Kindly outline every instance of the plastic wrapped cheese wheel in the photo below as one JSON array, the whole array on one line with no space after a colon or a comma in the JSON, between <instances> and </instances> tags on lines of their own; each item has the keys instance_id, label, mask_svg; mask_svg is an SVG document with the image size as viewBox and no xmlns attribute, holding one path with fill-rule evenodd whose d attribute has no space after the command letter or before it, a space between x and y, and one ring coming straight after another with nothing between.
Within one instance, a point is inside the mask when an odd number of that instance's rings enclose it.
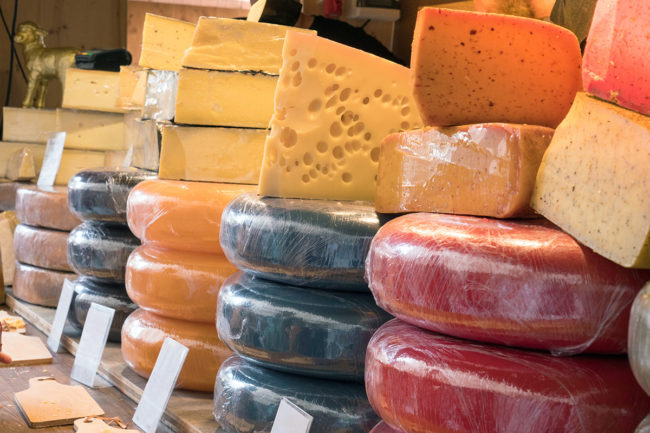
<instances>
[{"instance_id":1,"label":"plastic wrapped cheese wheel","mask_svg":"<svg viewBox=\"0 0 650 433\"><path fill-rule=\"evenodd\" d=\"M291 373L296 373L336 380L352 380L363 381L363 376L366 346L372 334L391 317L378 307L370 294L328 291L295 287L261 279L240 271L227 280L220 291L217 312L217 329L222 340L235 352L246 359L263 366Z\"/></svg>"},{"instance_id":2,"label":"plastic wrapped cheese wheel","mask_svg":"<svg viewBox=\"0 0 650 433\"><path fill-rule=\"evenodd\" d=\"M142 308L160 315L171 318L215 324L217 298L223 282L238 270L221 254L212 254L164 249L143 245L135 250L129 258L126 270L126 287L130 298Z\"/></svg>"},{"instance_id":3,"label":"plastic wrapped cheese wheel","mask_svg":"<svg viewBox=\"0 0 650 433\"><path fill-rule=\"evenodd\" d=\"M595 353L625 353L629 312L633 298L650 276L648 271L626 269L594 253L551 224L539 221L502 221L463 216L435 214L414 214L400 217L384 225L373 241L366 264L366 275L377 303L388 312L412 324L451 336L518 347L541 349L564 355L586 352Z\"/></svg>"},{"instance_id":4,"label":"plastic wrapped cheese wheel","mask_svg":"<svg viewBox=\"0 0 650 433\"><path fill-rule=\"evenodd\" d=\"M268 279L294 285L345 290L368 291L367 285L363 278L364 262L372 239L381 225L372 205L361 203L318 200L305 200L259 197L254 194L245 194L234 199L224 210L221 227L221 244L226 255L233 264L240 268Z\"/></svg>"},{"instance_id":5,"label":"plastic wrapped cheese wheel","mask_svg":"<svg viewBox=\"0 0 650 433\"><path fill-rule=\"evenodd\" d=\"M371 432L369 433L402 433L402 431L393 428L389 425L383 421L379 423L371 430Z\"/></svg>"},{"instance_id":6,"label":"plastic wrapped cheese wheel","mask_svg":"<svg viewBox=\"0 0 650 433\"><path fill-rule=\"evenodd\" d=\"M72 270L67 260L67 244L68 232L34 227L23 224L19 224L15 229L13 243L16 260L23 263L39 267L56 270L67 271Z\"/></svg>"},{"instance_id":7,"label":"plastic wrapped cheese wheel","mask_svg":"<svg viewBox=\"0 0 650 433\"><path fill-rule=\"evenodd\" d=\"M16 262L16 266L13 283L13 293L15 297L24 301L34 304L49 307L55 307L57 306L63 284L65 279L73 280L77 277L74 273L45 269Z\"/></svg>"},{"instance_id":8,"label":"plastic wrapped cheese wheel","mask_svg":"<svg viewBox=\"0 0 650 433\"><path fill-rule=\"evenodd\" d=\"M68 261L77 273L112 282L124 282L126 264L130 254L136 247L140 245L140 241L132 234L126 226L114 225L107 223L86 221L73 230L69 235L67 247Z\"/></svg>"},{"instance_id":9,"label":"plastic wrapped cheese wheel","mask_svg":"<svg viewBox=\"0 0 650 433\"><path fill-rule=\"evenodd\" d=\"M133 187L144 180L156 178L156 174L149 171L130 168L97 168L84 170L72 177L68 184L68 201L71 211L83 220L104 221L126 224L127 198Z\"/></svg>"},{"instance_id":10,"label":"plastic wrapped cheese wheel","mask_svg":"<svg viewBox=\"0 0 650 433\"><path fill-rule=\"evenodd\" d=\"M310 414L314 419L309 433L367 433L379 420L368 402L363 384L324 380L279 372L254 365L237 356L233 356L224 363L220 369L214 387L214 417L227 433L270 433L281 399L286 398Z\"/></svg>"},{"instance_id":11,"label":"plastic wrapped cheese wheel","mask_svg":"<svg viewBox=\"0 0 650 433\"><path fill-rule=\"evenodd\" d=\"M19 188L16 193L16 214L21 223L46 228L69 231L81 223L78 217L73 214L68 207L67 188L58 186L52 187L24 186Z\"/></svg>"},{"instance_id":12,"label":"plastic wrapped cheese wheel","mask_svg":"<svg viewBox=\"0 0 650 433\"><path fill-rule=\"evenodd\" d=\"M395 319L382 326L369 342L366 360L366 387L371 404L383 420L407 433L442 432L520 433L525 432L589 433L632 432L650 409L650 399L637 384L625 357L581 356L560 358L543 353L474 343L440 335L405 323Z\"/></svg>"},{"instance_id":13,"label":"plastic wrapped cheese wheel","mask_svg":"<svg viewBox=\"0 0 650 433\"><path fill-rule=\"evenodd\" d=\"M629 325L628 344L628 353L631 366L635 376L638 382L650 396L650 280L637 295L632 306Z\"/></svg>"},{"instance_id":14,"label":"plastic wrapped cheese wheel","mask_svg":"<svg viewBox=\"0 0 650 433\"><path fill-rule=\"evenodd\" d=\"M187 251L218 253L222 251L219 242L219 232L222 212L230 200L243 193L255 191L256 185L243 185L165 180L146 180L133 188L127 203L127 214L128 224L133 233L144 243L155 246Z\"/></svg>"},{"instance_id":15,"label":"plastic wrapped cheese wheel","mask_svg":"<svg viewBox=\"0 0 650 433\"><path fill-rule=\"evenodd\" d=\"M198 391L212 391L217 371L222 362L233 353L219 340L214 324L200 323L167 318L146 311L142 309L138 309L127 318L122 328L121 345L123 358L126 362L135 372L144 377L148 378L152 371L161 347L165 338L169 337L189 348L188 354L176 384L176 388Z\"/></svg>"}]
</instances>

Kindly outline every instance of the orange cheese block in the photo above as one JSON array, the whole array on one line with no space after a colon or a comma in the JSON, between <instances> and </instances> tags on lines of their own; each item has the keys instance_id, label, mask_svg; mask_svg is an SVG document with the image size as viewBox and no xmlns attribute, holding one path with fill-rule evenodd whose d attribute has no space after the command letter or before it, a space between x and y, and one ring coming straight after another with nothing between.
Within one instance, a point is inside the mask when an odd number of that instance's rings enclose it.
<instances>
[{"instance_id":1,"label":"orange cheese block","mask_svg":"<svg viewBox=\"0 0 650 433\"><path fill-rule=\"evenodd\" d=\"M30 303L50 307L56 307L59 299L63 283L66 278L72 281L76 278L76 274L69 272L63 272L36 267L16 262L16 267L13 284L13 293L17 298Z\"/></svg>"},{"instance_id":2,"label":"orange cheese block","mask_svg":"<svg viewBox=\"0 0 650 433\"><path fill-rule=\"evenodd\" d=\"M67 246L68 232L62 231L39 228L23 224L19 224L16 228L14 234L14 249L16 260L23 263L43 268L72 272L67 260Z\"/></svg>"},{"instance_id":3,"label":"orange cheese block","mask_svg":"<svg viewBox=\"0 0 650 433\"><path fill-rule=\"evenodd\" d=\"M376 210L381 213L430 212L475 215L503 218L530 216L533 212L529 206L536 175L544 153L553 135L553 129L537 126L505 124L478 124L448 128L430 128L393 134L385 138L381 147L375 203Z\"/></svg>"},{"instance_id":4,"label":"orange cheese block","mask_svg":"<svg viewBox=\"0 0 650 433\"><path fill-rule=\"evenodd\" d=\"M414 96L425 124L430 126L459 125L490 122L506 122L557 127L568 111L577 91L581 89L581 52L576 36L568 30L550 23L534 19L504 15L433 8L424 8L419 11L416 24L411 62L411 81Z\"/></svg>"},{"instance_id":5,"label":"orange cheese block","mask_svg":"<svg viewBox=\"0 0 650 433\"><path fill-rule=\"evenodd\" d=\"M18 219L23 223L28 225L48 228L66 231L69 231L81 223L80 219L73 215L68 206L67 187L49 187L25 186L18 189L16 195L16 211Z\"/></svg>"},{"instance_id":6,"label":"orange cheese block","mask_svg":"<svg viewBox=\"0 0 650 433\"><path fill-rule=\"evenodd\" d=\"M200 322L215 323L217 300L220 287L228 277L239 270L226 259L223 254L215 254L162 249L145 245L137 248L130 255L126 270L126 287L129 297L142 308L166 317Z\"/></svg>"},{"instance_id":7,"label":"orange cheese block","mask_svg":"<svg viewBox=\"0 0 650 433\"><path fill-rule=\"evenodd\" d=\"M121 342L122 354L127 364L138 374L148 378L152 371L164 339L169 337L189 348L188 354L176 384L176 388L207 392L213 390L217 372L222 362L228 358L233 353L219 340L215 324L199 323L167 318L148 312L142 309L138 309L128 317L123 326Z\"/></svg>"},{"instance_id":8,"label":"orange cheese block","mask_svg":"<svg viewBox=\"0 0 650 433\"><path fill-rule=\"evenodd\" d=\"M161 180L156 179L145 181L137 185L130 193L127 204L127 217L129 228L142 242L161 247L186 251L221 253L219 238L221 215L228 202L238 195L256 190L256 185L244 185Z\"/></svg>"}]
</instances>

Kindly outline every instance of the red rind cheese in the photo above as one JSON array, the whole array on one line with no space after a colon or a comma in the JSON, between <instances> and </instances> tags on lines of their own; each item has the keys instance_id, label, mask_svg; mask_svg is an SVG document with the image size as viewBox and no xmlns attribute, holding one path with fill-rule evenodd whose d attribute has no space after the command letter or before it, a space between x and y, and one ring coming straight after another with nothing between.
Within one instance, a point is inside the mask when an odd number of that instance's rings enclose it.
<instances>
[{"instance_id":1,"label":"red rind cheese","mask_svg":"<svg viewBox=\"0 0 650 433\"><path fill-rule=\"evenodd\" d=\"M44 268L64 271L73 272L67 260L67 242L69 233L64 231L46 229L29 226L25 224L19 224L16 228L14 234L14 249L16 260L23 263Z\"/></svg>"},{"instance_id":2,"label":"red rind cheese","mask_svg":"<svg viewBox=\"0 0 650 433\"><path fill-rule=\"evenodd\" d=\"M70 231L82 222L81 220L71 213L68 207L67 187L62 187L58 186L52 187L24 186L17 189L16 196L16 214L21 223L41 227L66 231Z\"/></svg>"},{"instance_id":3,"label":"red rind cheese","mask_svg":"<svg viewBox=\"0 0 650 433\"><path fill-rule=\"evenodd\" d=\"M49 307L55 307L57 306L63 284L65 279L72 281L78 276L74 273L45 269L16 262L16 266L13 284L13 293L15 297L24 301L34 304Z\"/></svg>"},{"instance_id":4,"label":"red rind cheese","mask_svg":"<svg viewBox=\"0 0 650 433\"><path fill-rule=\"evenodd\" d=\"M399 430L393 428L389 425L383 421L379 423L371 430L371 432L369 433L404 433Z\"/></svg>"}]
</instances>

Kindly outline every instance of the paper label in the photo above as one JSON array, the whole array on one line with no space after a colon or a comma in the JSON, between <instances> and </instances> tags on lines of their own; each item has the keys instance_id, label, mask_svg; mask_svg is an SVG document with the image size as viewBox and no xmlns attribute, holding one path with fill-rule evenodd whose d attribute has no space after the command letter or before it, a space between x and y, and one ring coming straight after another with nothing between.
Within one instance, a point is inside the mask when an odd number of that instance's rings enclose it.
<instances>
[{"instance_id":1,"label":"paper label","mask_svg":"<svg viewBox=\"0 0 650 433\"><path fill-rule=\"evenodd\" d=\"M278 409L272 428L270 433L308 433L311 427L313 417L284 397L280 403Z\"/></svg>"},{"instance_id":2,"label":"paper label","mask_svg":"<svg viewBox=\"0 0 650 433\"><path fill-rule=\"evenodd\" d=\"M62 288L55 315L47 341L47 345L54 354L58 351L62 334L68 314L74 291L72 283L67 279L65 279Z\"/></svg>"},{"instance_id":3,"label":"paper label","mask_svg":"<svg viewBox=\"0 0 650 433\"><path fill-rule=\"evenodd\" d=\"M49 138L46 145L42 164L37 184L39 186L53 186L58 172L62 157L66 136L66 132L57 132Z\"/></svg>"},{"instance_id":4,"label":"paper label","mask_svg":"<svg viewBox=\"0 0 650 433\"><path fill-rule=\"evenodd\" d=\"M114 314L114 309L94 303L89 308L71 373L71 378L90 387L94 387L94 381L98 368L100 364L110 329Z\"/></svg>"}]
</instances>

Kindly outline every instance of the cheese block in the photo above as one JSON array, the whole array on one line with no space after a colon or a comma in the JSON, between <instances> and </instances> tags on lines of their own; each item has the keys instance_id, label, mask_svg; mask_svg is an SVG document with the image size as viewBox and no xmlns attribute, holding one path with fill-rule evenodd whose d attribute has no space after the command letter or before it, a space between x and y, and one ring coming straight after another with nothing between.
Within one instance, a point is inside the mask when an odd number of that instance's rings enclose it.
<instances>
[{"instance_id":1,"label":"cheese block","mask_svg":"<svg viewBox=\"0 0 650 433\"><path fill-rule=\"evenodd\" d=\"M282 51L285 35L288 30L298 31L315 34L312 30L302 29L274 24L246 21L226 18L204 17L199 18L190 48L188 48L183 59L183 67L227 71L262 71L269 74L278 74L282 63Z\"/></svg>"},{"instance_id":2,"label":"cheese block","mask_svg":"<svg viewBox=\"0 0 650 433\"><path fill-rule=\"evenodd\" d=\"M226 432L247 433L270 433L281 399L286 398L314 418L309 433L360 433L369 431L378 419L368 402L363 384L339 382L306 377L279 372L256 366L234 355L221 365L214 388L214 417Z\"/></svg>"},{"instance_id":3,"label":"cheese block","mask_svg":"<svg viewBox=\"0 0 650 433\"><path fill-rule=\"evenodd\" d=\"M650 433L650 415L647 415L639 425L635 431L635 433Z\"/></svg>"},{"instance_id":4,"label":"cheese block","mask_svg":"<svg viewBox=\"0 0 650 433\"><path fill-rule=\"evenodd\" d=\"M144 100L144 104L141 112L142 118L153 119L160 121L169 121L174 119L178 84L178 74L176 71L158 70L148 70L147 73Z\"/></svg>"},{"instance_id":5,"label":"cheese block","mask_svg":"<svg viewBox=\"0 0 650 433\"><path fill-rule=\"evenodd\" d=\"M21 154L28 152L32 157L34 171L36 176L40 173L40 169L42 165L45 149L45 145L36 143L1 142L0 143L0 177L12 180L19 180L20 176L15 176L20 174L22 162Z\"/></svg>"},{"instance_id":6,"label":"cheese block","mask_svg":"<svg viewBox=\"0 0 650 433\"><path fill-rule=\"evenodd\" d=\"M0 179L0 211L15 210L16 194L17 188L26 185L23 183L9 181L8 179Z\"/></svg>"},{"instance_id":7,"label":"cheese block","mask_svg":"<svg viewBox=\"0 0 650 433\"><path fill-rule=\"evenodd\" d=\"M66 131L65 149L96 150L121 150L126 149L124 137L124 115L117 113L104 113L100 112L57 109L56 113L57 131Z\"/></svg>"},{"instance_id":8,"label":"cheese block","mask_svg":"<svg viewBox=\"0 0 650 433\"><path fill-rule=\"evenodd\" d=\"M388 424L383 421L382 421L376 425L370 432L371 433L404 433L400 430L396 429L392 427Z\"/></svg>"},{"instance_id":9,"label":"cheese block","mask_svg":"<svg viewBox=\"0 0 650 433\"><path fill-rule=\"evenodd\" d=\"M254 72L210 71L202 70L184 69L179 72L178 89L175 111L175 122L188 124L260 128L267 128L273 113L273 99L278 77Z\"/></svg>"},{"instance_id":10,"label":"cheese block","mask_svg":"<svg viewBox=\"0 0 650 433\"><path fill-rule=\"evenodd\" d=\"M217 298L221 287L225 280L238 270L221 254L181 251L157 248L149 245L140 246L130 255L126 269L126 287L129 297L142 308L162 316L177 319L215 324Z\"/></svg>"},{"instance_id":11,"label":"cheese block","mask_svg":"<svg viewBox=\"0 0 650 433\"><path fill-rule=\"evenodd\" d=\"M300 288L264 280L243 272L238 272L226 281L220 290L216 316L219 335L223 342L240 356L256 364L276 370L333 380L350 380L363 382L363 377L366 346L371 336L390 316L380 309L369 294L339 292Z\"/></svg>"},{"instance_id":12,"label":"cheese block","mask_svg":"<svg viewBox=\"0 0 650 433\"><path fill-rule=\"evenodd\" d=\"M63 94L62 107L83 110L91 110L105 112L124 112L124 109L116 107L116 102L120 95L120 76L119 72L83 69L68 67L66 70L65 82L63 90Z\"/></svg>"},{"instance_id":13,"label":"cheese block","mask_svg":"<svg viewBox=\"0 0 650 433\"><path fill-rule=\"evenodd\" d=\"M102 221L126 224L126 212L128 195L135 185L145 180L155 178L155 174L147 171L130 168L95 168L81 171L75 174L68 183L68 203L71 211L82 220Z\"/></svg>"},{"instance_id":14,"label":"cheese block","mask_svg":"<svg viewBox=\"0 0 650 433\"><path fill-rule=\"evenodd\" d=\"M438 335L394 319L380 328L369 343L366 360L366 389L373 408L384 421L408 433L423 432L443 432L519 433L524 432L591 433L631 432L650 410L650 399L635 382L625 357L604 357L584 356L559 358L536 352L482 345Z\"/></svg>"},{"instance_id":15,"label":"cheese block","mask_svg":"<svg viewBox=\"0 0 650 433\"><path fill-rule=\"evenodd\" d=\"M649 36L647 30L650 25L650 6L647 2L631 0L601 0L596 5L587 40L583 62L583 79L585 91L601 98L646 115L650 115L650 78L647 73L650 68L650 60L646 54Z\"/></svg>"},{"instance_id":16,"label":"cheese block","mask_svg":"<svg viewBox=\"0 0 650 433\"><path fill-rule=\"evenodd\" d=\"M478 124L457 127L421 129L390 135L383 140L379 154L379 164L375 207L378 212L387 213L418 212L437 212L488 216L502 218L529 216L533 214L529 204L538 168L544 153L553 135L553 130L545 127L507 124Z\"/></svg>"},{"instance_id":17,"label":"cheese block","mask_svg":"<svg viewBox=\"0 0 650 433\"><path fill-rule=\"evenodd\" d=\"M187 347L189 351L182 369L176 383L176 387L182 389L207 392L213 389L217 372L221 363L233 353L219 340L214 324L191 322L162 317L141 309L138 309L128 317L122 328L121 342L122 354L126 363L137 373L142 376L148 378L151 373L163 342L166 337L172 338Z\"/></svg>"},{"instance_id":18,"label":"cheese block","mask_svg":"<svg viewBox=\"0 0 650 433\"><path fill-rule=\"evenodd\" d=\"M634 301L631 311L629 324L628 345L628 351L630 363L634 374L638 382L646 392L650 396L650 279L643 289L639 292Z\"/></svg>"},{"instance_id":19,"label":"cheese block","mask_svg":"<svg viewBox=\"0 0 650 433\"><path fill-rule=\"evenodd\" d=\"M0 258L2 266L2 274L4 282L4 285L12 285L15 268L14 237L15 229L19 223L19 222L14 211L5 211L0 214Z\"/></svg>"},{"instance_id":20,"label":"cheese block","mask_svg":"<svg viewBox=\"0 0 650 433\"><path fill-rule=\"evenodd\" d=\"M41 187L35 186L22 186L18 188L16 195L16 215L22 224L65 231L70 231L82 222L69 210L68 205L67 188L58 186L52 187Z\"/></svg>"},{"instance_id":21,"label":"cheese block","mask_svg":"<svg viewBox=\"0 0 650 433\"><path fill-rule=\"evenodd\" d=\"M30 181L36 178L37 174L37 169L34 152L28 148L22 148L13 153L7 162L7 167L6 176L9 180L18 181Z\"/></svg>"},{"instance_id":22,"label":"cheese block","mask_svg":"<svg viewBox=\"0 0 650 433\"><path fill-rule=\"evenodd\" d=\"M34 227L20 223L15 229L13 242L15 259L22 263L44 268L72 272L72 270L67 260L66 252L67 248L68 232Z\"/></svg>"},{"instance_id":23,"label":"cheese block","mask_svg":"<svg viewBox=\"0 0 650 433\"><path fill-rule=\"evenodd\" d=\"M142 119L135 114L130 114L125 117L125 140L131 152L131 165L135 167L152 171L157 171L159 167L160 153L160 146L162 138L160 128L164 125L170 124L169 122L161 121L160 122L150 119Z\"/></svg>"},{"instance_id":24,"label":"cheese block","mask_svg":"<svg viewBox=\"0 0 650 433\"><path fill-rule=\"evenodd\" d=\"M220 253L219 234L222 213L228 202L240 194L254 191L254 186L226 184L190 182L163 180L147 180L137 185L130 194L127 204L127 217L129 228L142 242L150 245L186 251Z\"/></svg>"},{"instance_id":25,"label":"cheese block","mask_svg":"<svg viewBox=\"0 0 650 433\"><path fill-rule=\"evenodd\" d=\"M110 328L108 337L109 341L120 342L122 326L129 315L137 309L137 305L132 302L127 295L123 284L115 284L98 282L92 278L83 276L76 279L73 283L74 293L72 303L69 311L68 318L72 326L81 331L84 327L88 312L92 303L94 303L111 308L115 310L114 316Z\"/></svg>"},{"instance_id":26,"label":"cheese block","mask_svg":"<svg viewBox=\"0 0 650 433\"><path fill-rule=\"evenodd\" d=\"M166 179L254 184L258 184L265 139L268 131L263 129L208 127L198 127L171 125L162 127L162 143L160 161L159 177Z\"/></svg>"},{"instance_id":27,"label":"cheese block","mask_svg":"<svg viewBox=\"0 0 650 433\"><path fill-rule=\"evenodd\" d=\"M320 200L301 200L260 197L250 193L234 198L222 214L220 240L224 253L235 266L268 279L294 285L341 290L350 290L367 292L368 288L364 278L364 264L371 240L379 228L380 221L372 206L366 203L348 203Z\"/></svg>"},{"instance_id":28,"label":"cheese block","mask_svg":"<svg viewBox=\"0 0 650 433\"><path fill-rule=\"evenodd\" d=\"M177 70L181 68L185 50L191 45L195 24L149 13L145 15L142 33L142 45L139 63L140 66L153 69L170 70Z\"/></svg>"},{"instance_id":29,"label":"cheese block","mask_svg":"<svg viewBox=\"0 0 650 433\"><path fill-rule=\"evenodd\" d=\"M419 115L411 99L407 68L344 45L312 35L295 32L287 32L283 54L283 66L275 96L275 110L266 144L259 189L260 195L300 198L373 201L375 194L379 142L389 133L421 127Z\"/></svg>"},{"instance_id":30,"label":"cheese block","mask_svg":"<svg viewBox=\"0 0 650 433\"><path fill-rule=\"evenodd\" d=\"M67 258L72 268L79 274L110 282L123 282L125 278L125 270L127 261L130 254L141 242L132 234L126 226L116 225L110 223L86 221L70 232L67 244Z\"/></svg>"},{"instance_id":31,"label":"cheese block","mask_svg":"<svg viewBox=\"0 0 650 433\"><path fill-rule=\"evenodd\" d=\"M22 108L5 106L3 109L3 117L2 140L13 142L45 143L56 130L56 110L50 109Z\"/></svg>"},{"instance_id":32,"label":"cheese block","mask_svg":"<svg viewBox=\"0 0 650 433\"><path fill-rule=\"evenodd\" d=\"M650 269L650 175L650 118L579 93L567 117L558 128L540 166L531 203L532 207L595 252L623 266Z\"/></svg>"},{"instance_id":33,"label":"cheese block","mask_svg":"<svg viewBox=\"0 0 650 433\"><path fill-rule=\"evenodd\" d=\"M70 179L78 172L89 168L98 167L113 166L117 164L121 165L121 163L124 159L125 153L121 151L105 152L81 150L64 150L56 177L54 183L56 185L67 185Z\"/></svg>"},{"instance_id":34,"label":"cheese block","mask_svg":"<svg viewBox=\"0 0 650 433\"><path fill-rule=\"evenodd\" d=\"M148 70L139 66L129 65L121 65L119 73L119 95L115 103L115 107L126 110L141 110L145 102L145 93L147 74Z\"/></svg>"},{"instance_id":35,"label":"cheese block","mask_svg":"<svg viewBox=\"0 0 650 433\"><path fill-rule=\"evenodd\" d=\"M36 267L21 263L17 261L15 271L13 285L13 295L17 298L33 304L49 307L55 307L57 306L63 284L65 279L74 280L77 276L73 273L53 270Z\"/></svg>"},{"instance_id":36,"label":"cheese block","mask_svg":"<svg viewBox=\"0 0 650 433\"><path fill-rule=\"evenodd\" d=\"M562 120L568 111L577 91L581 90L581 52L576 36L567 29L540 20L506 15L423 7L418 13L415 30L411 63L411 79L414 97L425 124L433 126L458 125L492 122L504 122L545 126L555 128Z\"/></svg>"}]
</instances>

